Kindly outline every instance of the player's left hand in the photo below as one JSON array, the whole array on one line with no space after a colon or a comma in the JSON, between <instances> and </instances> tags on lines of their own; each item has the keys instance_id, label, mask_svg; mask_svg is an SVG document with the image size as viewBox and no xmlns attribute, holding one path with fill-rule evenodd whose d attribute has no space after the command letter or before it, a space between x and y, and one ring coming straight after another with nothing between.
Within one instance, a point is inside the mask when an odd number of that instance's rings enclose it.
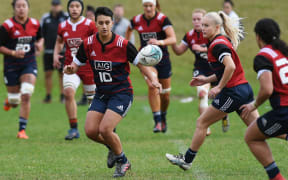
<instances>
[{"instance_id":1,"label":"player's left hand","mask_svg":"<svg viewBox=\"0 0 288 180\"><path fill-rule=\"evenodd\" d=\"M201 45L197 44L193 44L192 46L192 50L195 51L202 52L203 51L203 47Z\"/></svg>"},{"instance_id":2,"label":"player's left hand","mask_svg":"<svg viewBox=\"0 0 288 180\"><path fill-rule=\"evenodd\" d=\"M150 39L148 42L148 44L156 45L160 45L160 42L156 39L152 38L154 39Z\"/></svg>"},{"instance_id":3,"label":"player's left hand","mask_svg":"<svg viewBox=\"0 0 288 180\"><path fill-rule=\"evenodd\" d=\"M218 86L216 86L210 90L208 94L209 99L213 99L220 93L222 89Z\"/></svg>"},{"instance_id":4,"label":"player's left hand","mask_svg":"<svg viewBox=\"0 0 288 180\"><path fill-rule=\"evenodd\" d=\"M153 82L152 81L152 86L158 89L159 91L159 95L162 91L162 85L157 81Z\"/></svg>"},{"instance_id":5,"label":"player's left hand","mask_svg":"<svg viewBox=\"0 0 288 180\"><path fill-rule=\"evenodd\" d=\"M66 74L73 74L74 73L74 69L72 65L68 65L64 66L63 72Z\"/></svg>"},{"instance_id":6,"label":"player's left hand","mask_svg":"<svg viewBox=\"0 0 288 180\"><path fill-rule=\"evenodd\" d=\"M256 110L256 108L254 104L253 103L255 102L250 102L252 103L242 105L239 109L242 110L241 117L243 119L247 119L252 111Z\"/></svg>"}]
</instances>

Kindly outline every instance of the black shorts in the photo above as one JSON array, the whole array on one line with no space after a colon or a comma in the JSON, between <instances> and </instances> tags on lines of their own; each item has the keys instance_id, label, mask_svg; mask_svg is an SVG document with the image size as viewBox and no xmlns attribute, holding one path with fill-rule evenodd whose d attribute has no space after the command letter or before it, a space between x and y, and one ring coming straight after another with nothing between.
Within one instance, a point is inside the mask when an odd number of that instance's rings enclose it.
<instances>
[{"instance_id":1,"label":"black shorts","mask_svg":"<svg viewBox=\"0 0 288 180\"><path fill-rule=\"evenodd\" d=\"M244 104L247 104L253 101L254 100L253 93L251 86L247 83L244 84L241 84L231 88L223 88L223 89L216 97L213 101L212 103L213 107L214 107L219 110L226 113L234 112L235 111L240 115L242 111L238 109Z\"/></svg>"},{"instance_id":2,"label":"black shorts","mask_svg":"<svg viewBox=\"0 0 288 180\"><path fill-rule=\"evenodd\" d=\"M43 61L44 69L45 73L46 71L50 71L54 70L53 63L53 54L44 54ZM60 69L57 70L60 72L64 71L63 70L64 62L64 58L62 58L60 59L61 65Z\"/></svg>"},{"instance_id":3,"label":"black shorts","mask_svg":"<svg viewBox=\"0 0 288 180\"><path fill-rule=\"evenodd\" d=\"M288 107L279 107L281 108L273 109L273 110L268 112L262 116L257 119L257 124L261 132L265 135L269 137L275 137L283 134L287 134L288 132Z\"/></svg>"},{"instance_id":4,"label":"black shorts","mask_svg":"<svg viewBox=\"0 0 288 180\"><path fill-rule=\"evenodd\" d=\"M165 59L165 63L162 64L160 63L153 67L157 68L156 69L158 73L158 78L161 79L167 79L172 76L172 68L171 63L169 59ZM163 59L160 61L164 61Z\"/></svg>"},{"instance_id":5,"label":"black shorts","mask_svg":"<svg viewBox=\"0 0 288 180\"><path fill-rule=\"evenodd\" d=\"M133 101L133 95L132 93L122 92L117 92L119 93L109 95L98 93L96 93L93 99L92 103L89 108L88 111L94 111L99 112L104 114L105 113L107 109L109 109L117 113L123 117L125 117L131 106Z\"/></svg>"}]
</instances>

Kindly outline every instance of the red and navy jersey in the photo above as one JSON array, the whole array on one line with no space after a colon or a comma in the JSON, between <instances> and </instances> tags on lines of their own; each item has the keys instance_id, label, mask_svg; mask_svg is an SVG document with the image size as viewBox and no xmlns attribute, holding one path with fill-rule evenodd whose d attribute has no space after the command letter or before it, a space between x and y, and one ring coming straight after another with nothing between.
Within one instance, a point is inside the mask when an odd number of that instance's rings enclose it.
<instances>
[{"instance_id":1,"label":"red and navy jersey","mask_svg":"<svg viewBox=\"0 0 288 180\"><path fill-rule=\"evenodd\" d=\"M0 29L0 46L4 46L9 49L14 50L21 50L25 52L25 57L20 59L10 56L6 55L4 56L4 60L5 66L24 65L22 64L34 63L36 62L35 51L35 47L34 43L41 38L42 38L40 24L36 19L32 18L28 18L26 22L23 24L21 24L15 20L14 16L13 18L7 19L2 25Z\"/></svg>"},{"instance_id":2,"label":"red and navy jersey","mask_svg":"<svg viewBox=\"0 0 288 180\"><path fill-rule=\"evenodd\" d=\"M222 35L218 35L210 42L208 50L208 61L210 64L212 69L216 75L218 80L219 81L220 81L222 77L224 72L225 66L223 63L223 60L226 55L230 55L236 67L231 78L228 82L225 87L229 88L234 87L241 84L248 83L248 81L246 80L244 71L239 58L235 50L234 49L232 44L229 39Z\"/></svg>"},{"instance_id":3,"label":"red and navy jersey","mask_svg":"<svg viewBox=\"0 0 288 180\"><path fill-rule=\"evenodd\" d=\"M195 44L197 44L203 47L207 47L208 43L208 39L204 38L203 35L202 31L198 32L192 29L192 30L186 33L182 40L182 43L186 46L193 52L195 56L195 60L194 65L196 69L204 69L211 72L212 75L212 71L208 62L207 52L200 52L192 50L192 46Z\"/></svg>"},{"instance_id":4,"label":"red and navy jersey","mask_svg":"<svg viewBox=\"0 0 288 180\"><path fill-rule=\"evenodd\" d=\"M94 73L94 80L97 87L96 92L104 94L114 94L120 92L124 92L133 93L133 90L129 76L130 72L130 67L129 62L134 63L135 59L137 55L137 49L128 41L122 37L113 33L111 41L107 43L103 44L99 38L98 32L97 33L84 40L83 44L81 45L74 61L78 65L85 65L87 58Z\"/></svg>"},{"instance_id":5,"label":"red and navy jersey","mask_svg":"<svg viewBox=\"0 0 288 180\"><path fill-rule=\"evenodd\" d=\"M153 38L158 40L162 40L166 39L166 36L165 29L171 26L172 26L172 24L169 19L169 18L164 15L164 14L156 12L155 16L151 19L149 19L149 20L145 18L144 14L140 14L136 16L131 19L131 28L136 30L139 34L141 43L141 48L142 48L147 45L148 41ZM158 46L162 49L163 53L163 58L161 59L168 62L163 62L161 60L159 64L164 64L169 62L169 58L169 54L167 46Z\"/></svg>"},{"instance_id":6,"label":"red and navy jersey","mask_svg":"<svg viewBox=\"0 0 288 180\"><path fill-rule=\"evenodd\" d=\"M67 65L71 64L72 61L77 52L79 47L85 38L86 38L92 35L97 32L97 29L94 22L89 19L83 17L80 21L76 23L72 23L70 19L70 18L63 22L59 24L58 29L58 35L64 40L66 49L65 54L65 59L64 64Z\"/></svg>"},{"instance_id":7,"label":"red and navy jersey","mask_svg":"<svg viewBox=\"0 0 288 180\"><path fill-rule=\"evenodd\" d=\"M286 57L278 50L273 49L271 45L267 45L263 48L262 48L255 58L254 61L254 70L260 75L262 70L262 72L268 70L272 72L273 84L273 93L270 97L270 103L271 105L274 109L278 107L284 106L288 106L288 58Z\"/></svg>"}]
</instances>

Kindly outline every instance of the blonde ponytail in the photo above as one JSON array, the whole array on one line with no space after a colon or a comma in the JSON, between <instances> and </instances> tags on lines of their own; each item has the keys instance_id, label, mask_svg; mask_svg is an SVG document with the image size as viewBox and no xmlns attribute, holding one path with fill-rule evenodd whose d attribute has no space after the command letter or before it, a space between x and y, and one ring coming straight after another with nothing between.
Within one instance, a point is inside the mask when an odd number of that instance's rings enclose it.
<instances>
[{"instance_id":1,"label":"blonde ponytail","mask_svg":"<svg viewBox=\"0 0 288 180\"><path fill-rule=\"evenodd\" d=\"M229 37L231 40L234 48L237 49L238 46L240 42L240 39L243 38L243 29L239 26L235 26L236 23L237 25L237 20L239 23L239 19L232 19L228 16L222 11L219 11L218 14L222 20L222 26L225 33L227 37Z\"/></svg>"}]
</instances>

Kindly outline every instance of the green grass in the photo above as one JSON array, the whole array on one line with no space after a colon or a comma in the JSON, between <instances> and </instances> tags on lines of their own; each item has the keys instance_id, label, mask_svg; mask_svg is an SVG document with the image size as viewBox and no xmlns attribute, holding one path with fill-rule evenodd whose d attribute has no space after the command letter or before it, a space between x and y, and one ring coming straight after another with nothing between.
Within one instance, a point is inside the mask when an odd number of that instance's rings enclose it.
<instances>
[{"instance_id":1,"label":"green grass","mask_svg":"<svg viewBox=\"0 0 288 180\"><path fill-rule=\"evenodd\" d=\"M198 116L197 109L197 101L183 105L175 96L194 96L196 91L187 85L192 75L193 55L189 52L178 58L171 52L171 58L173 62L172 95L171 105L168 112L169 128L167 134L152 134L153 122L147 99L138 97L147 94L146 86L138 70L133 67L131 77L135 90L136 97L133 105L128 115L120 124L117 131L121 138L125 152L132 163L132 171L128 174L127 179L197 179L201 180L214 179L260 180L267 178L263 169L249 151L243 139L246 128L238 116L234 113L230 115L231 123L230 131L224 134L219 123L212 127L212 135L208 137L200 151L191 170L186 172L169 164L164 156L166 152L174 153L185 152L190 143L195 127L195 122ZM87 139L83 130L87 107L80 107L78 111L81 139L70 142L63 141L68 128L68 124L64 106L58 102L58 88L53 89L53 103L48 105L40 103L45 94L43 81L42 58L38 57L39 75L35 92L32 98L32 109L27 131L30 139L26 141L16 139L18 124L17 120L19 108L6 112L0 109L0 179L79 179L110 179L114 170L106 168L106 148ZM253 58L258 50L253 31L254 24L261 17L273 17L278 21L283 32L282 37L287 40L288 34L287 14L288 4L285 0L242 0L236 2L236 11L243 17L247 17L244 22L248 34L238 50L247 77L256 93L258 89L258 83L252 68ZM164 14L168 15L173 23L179 43L185 32L191 29L191 13L194 8L202 7L209 11L220 9L222 0L208 0L204 1L196 0L160 0ZM269 140L276 161L285 176L288 177L287 167L288 157L285 156L288 149L287 142L276 140ZM104 5L111 7L119 1L126 6L126 16L129 17L142 12L140 0L125 0L121 1L111 0L100 0L96 1L86 0L85 3L100 6ZM50 1L30 0L31 6L30 16L40 18L50 5ZM12 10L10 6L10 0L2 0L0 10L0 23L12 15ZM0 103L7 97L2 74L0 80ZM269 110L270 106L266 104L260 108L261 114ZM2 59L0 69L2 73ZM77 97L79 99L80 90Z\"/></svg>"}]
</instances>

